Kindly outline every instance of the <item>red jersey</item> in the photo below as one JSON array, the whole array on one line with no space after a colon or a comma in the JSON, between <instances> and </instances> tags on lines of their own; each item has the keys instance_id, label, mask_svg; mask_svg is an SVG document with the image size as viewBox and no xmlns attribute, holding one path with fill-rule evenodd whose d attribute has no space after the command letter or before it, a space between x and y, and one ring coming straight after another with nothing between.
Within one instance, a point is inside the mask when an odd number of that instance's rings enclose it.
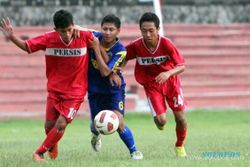
<instances>
[{"instance_id":1,"label":"red jersey","mask_svg":"<svg viewBox=\"0 0 250 167\"><path fill-rule=\"evenodd\" d=\"M173 69L176 66L180 65L184 65L184 60L183 56L182 56L174 45L168 38L159 36L159 40L156 48L153 52L149 50L144 42L142 37L130 43L126 46L127 52L126 60L128 61L128 60L136 58L135 73L135 78L140 84L144 85L144 84L149 82L155 80L155 78L159 73Z\"/></svg>"},{"instance_id":2,"label":"red jersey","mask_svg":"<svg viewBox=\"0 0 250 167\"><path fill-rule=\"evenodd\" d=\"M46 62L47 88L48 92L53 93L60 94L68 98L73 97L82 97L86 94L87 88L88 61L87 47L90 47L89 40L93 39L92 33L88 31L80 31L80 38L72 39L68 44L64 43L58 32L52 31L31 39L25 41L29 52L30 53L40 50L45 50Z\"/></svg>"}]
</instances>

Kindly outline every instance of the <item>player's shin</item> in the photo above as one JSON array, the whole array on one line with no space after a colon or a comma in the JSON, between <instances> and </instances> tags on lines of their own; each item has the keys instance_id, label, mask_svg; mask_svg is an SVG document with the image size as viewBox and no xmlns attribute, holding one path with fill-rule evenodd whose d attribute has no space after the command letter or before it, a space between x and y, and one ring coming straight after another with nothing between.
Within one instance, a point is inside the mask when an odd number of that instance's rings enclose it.
<instances>
[{"instance_id":1,"label":"player's shin","mask_svg":"<svg viewBox=\"0 0 250 167\"><path fill-rule=\"evenodd\" d=\"M36 150L36 153L44 153L54 146L62 137L64 133L64 130L59 131L55 126L48 134L42 145Z\"/></svg>"},{"instance_id":2,"label":"player's shin","mask_svg":"<svg viewBox=\"0 0 250 167\"><path fill-rule=\"evenodd\" d=\"M125 127L123 130L119 130L118 132L120 137L127 147L129 149L130 153L134 153L132 152L136 151L136 148L133 135L130 129L126 126Z\"/></svg>"},{"instance_id":3,"label":"player's shin","mask_svg":"<svg viewBox=\"0 0 250 167\"><path fill-rule=\"evenodd\" d=\"M90 129L92 133L93 134L97 136L100 134L94 127L93 122L91 122L90 125Z\"/></svg>"},{"instance_id":4,"label":"player's shin","mask_svg":"<svg viewBox=\"0 0 250 167\"><path fill-rule=\"evenodd\" d=\"M177 146L175 147L180 147L184 145L184 143L186 136L187 132L187 128L180 128L176 127L176 134L177 140L175 145Z\"/></svg>"}]
</instances>

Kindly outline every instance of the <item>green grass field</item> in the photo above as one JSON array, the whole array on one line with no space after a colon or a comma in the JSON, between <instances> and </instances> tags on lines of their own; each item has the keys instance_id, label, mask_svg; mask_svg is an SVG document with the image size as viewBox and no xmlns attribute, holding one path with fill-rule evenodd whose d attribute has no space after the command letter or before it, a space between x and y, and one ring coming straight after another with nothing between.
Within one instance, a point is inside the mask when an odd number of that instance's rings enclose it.
<instances>
[{"instance_id":1,"label":"green grass field","mask_svg":"<svg viewBox=\"0 0 250 167\"><path fill-rule=\"evenodd\" d=\"M125 118L127 124L133 131L138 148L144 153L144 159L139 161L131 160L125 146L119 138L118 134L107 136L103 136L102 140L103 144L102 150L97 154L91 149L90 141L89 122L88 118L76 118L68 128L59 145L60 156L55 160L49 160L47 154L48 164L33 162L32 155L34 151L41 143L45 136L43 129L43 120L31 120L27 119L23 120L0 120L0 167L37 167L41 166L60 167L164 167L186 166L195 167L209 167L213 166L224 167L238 167L249 166L250 162L250 135L249 131L250 123L250 112L239 111L221 112L213 112L193 111L186 114L189 125L188 134L186 142L186 149L188 156L187 158L176 158L174 153L175 133L175 125L172 114L168 114L168 124L164 131L158 131L153 123L152 118L150 114L136 113L128 113ZM224 156L217 156L222 154Z\"/></svg>"}]
</instances>

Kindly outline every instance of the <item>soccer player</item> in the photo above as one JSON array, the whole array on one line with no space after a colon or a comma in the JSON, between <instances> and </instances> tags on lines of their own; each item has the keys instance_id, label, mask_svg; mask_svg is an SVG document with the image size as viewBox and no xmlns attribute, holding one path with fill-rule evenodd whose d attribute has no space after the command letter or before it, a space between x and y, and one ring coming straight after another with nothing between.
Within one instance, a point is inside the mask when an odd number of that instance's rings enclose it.
<instances>
[{"instance_id":1,"label":"soccer player","mask_svg":"<svg viewBox=\"0 0 250 167\"><path fill-rule=\"evenodd\" d=\"M116 16L111 14L104 17L101 23L101 32L93 32L96 37L100 40L101 45L105 50L101 49L103 57L97 57L93 51L94 50L90 50L89 70L88 89L88 97L91 114L91 128L92 136L91 143L94 150L98 152L101 148L101 136L99 132L94 128L93 123L95 116L102 110L108 109L114 111L118 116L119 120L119 124L118 133L121 139L125 144L129 150L132 159L142 159L143 155L136 147L133 135L130 129L125 125L124 116L125 84L122 74L119 72L117 73L113 70L122 63L126 56L126 50L117 37L120 31L120 27L121 23L119 18ZM102 66L99 65L105 63L106 63L106 68L103 64Z\"/></svg>"},{"instance_id":2,"label":"soccer player","mask_svg":"<svg viewBox=\"0 0 250 167\"><path fill-rule=\"evenodd\" d=\"M93 34L89 31L80 31L80 38L73 39L74 28L73 17L71 13L65 10L59 10L54 14L53 18L55 29L55 31L48 32L42 35L24 41L16 37L10 23L9 19L1 19L1 29L7 38L9 39L21 49L30 53L40 50L45 50L46 64L47 88L48 91L45 124L45 131L47 135L41 146L37 149L33 155L33 159L37 161L46 161L44 158L44 153L48 151L50 159L55 159L58 155L58 149L57 144L63 135L66 127L74 118L83 100L87 90L88 59L88 52L87 48L93 47L93 49L96 55L101 56L99 45L99 41L93 37Z\"/></svg>"},{"instance_id":3,"label":"soccer player","mask_svg":"<svg viewBox=\"0 0 250 167\"><path fill-rule=\"evenodd\" d=\"M144 88L155 124L159 130L163 130L166 123L166 108L165 99L172 110L174 114L176 125L176 132L177 140L175 144L175 149L177 157L186 157L186 152L184 146L184 141L186 137L187 129L187 123L184 115L184 111L186 102L183 96L180 81L178 74L184 71L185 67L185 63L183 57L173 43L169 39L165 37L159 36L159 19L156 14L149 12L143 14L139 21L140 29L142 36L136 40L130 43L126 47L127 51L126 62L132 59L136 59L135 72L135 77L138 83L142 85Z\"/></svg>"}]
</instances>

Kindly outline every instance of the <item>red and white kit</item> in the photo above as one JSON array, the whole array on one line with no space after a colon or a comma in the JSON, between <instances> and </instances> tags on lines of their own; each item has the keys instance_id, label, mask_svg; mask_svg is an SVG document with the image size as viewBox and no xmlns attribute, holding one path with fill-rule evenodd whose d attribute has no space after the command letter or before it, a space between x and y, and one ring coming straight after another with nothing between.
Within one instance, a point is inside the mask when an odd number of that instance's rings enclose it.
<instances>
[{"instance_id":1,"label":"red and white kit","mask_svg":"<svg viewBox=\"0 0 250 167\"><path fill-rule=\"evenodd\" d=\"M47 84L48 96L46 116L46 120L56 120L56 114L62 114L70 123L80 106L86 93L87 89L88 60L87 48L91 47L89 41L93 39L92 33L88 31L80 31L80 38L72 39L68 44L64 43L58 32L52 31L26 41L27 48L29 53L35 52L39 50L44 50L46 58L46 68Z\"/></svg>"},{"instance_id":2,"label":"red and white kit","mask_svg":"<svg viewBox=\"0 0 250 167\"><path fill-rule=\"evenodd\" d=\"M186 103L182 93L179 77L176 75L172 76L166 81L162 84L160 84L155 81L155 77L161 73L172 69L177 66L184 65L185 63L183 56L179 52L172 42L168 38L159 36L159 40L156 48L154 51L150 51L147 47L142 38L137 39L126 46L127 52L126 61L136 58L135 73L135 79L144 87L149 103L153 116L166 112L166 106L165 101L166 99L170 107L174 112L177 111L184 110Z\"/></svg>"}]
</instances>

